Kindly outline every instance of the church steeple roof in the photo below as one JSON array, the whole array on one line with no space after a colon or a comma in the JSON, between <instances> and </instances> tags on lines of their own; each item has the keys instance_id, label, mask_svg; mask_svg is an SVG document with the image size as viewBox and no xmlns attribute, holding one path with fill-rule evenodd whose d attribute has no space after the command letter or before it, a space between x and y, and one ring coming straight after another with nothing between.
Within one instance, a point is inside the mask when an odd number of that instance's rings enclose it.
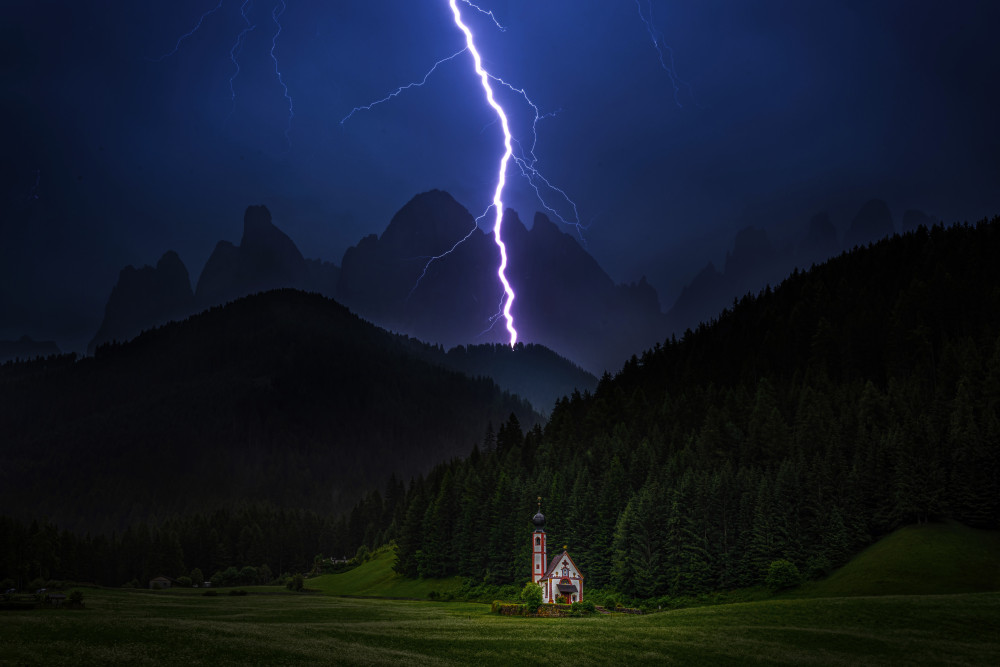
<instances>
[{"instance_id":1,"label":"church steeple roof","mask_svg":"<svg viewBox=\"0 0 1000 667\"><path fill-rule=\"evenodd\" d=\"M536 527L537 530L543 530L545 521L545 518L540 509L540 504L541 498L539 495L538 500L538 511L532 519L532 521Z\"/></svg>"}]
</instances>

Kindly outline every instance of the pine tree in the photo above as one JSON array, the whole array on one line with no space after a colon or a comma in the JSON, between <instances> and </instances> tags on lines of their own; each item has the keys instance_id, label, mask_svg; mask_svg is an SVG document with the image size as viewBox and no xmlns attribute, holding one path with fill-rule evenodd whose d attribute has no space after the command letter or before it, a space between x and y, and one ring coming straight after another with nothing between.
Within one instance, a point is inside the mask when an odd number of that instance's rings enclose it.
<instances>
[{"instance_id":1,"label":"pine tree","mask_svg":"<svg viewBox=\"0 0 1000 667\"><path fill-rule=\"evenodd\" d=\"M992 461L986 439L981 435L973 410L973 400L969 387L970 383L967 378L962 378L958 383L956 395L953 401L946 442L952 458L950 481L950 495L953 515L959 520L970 525L984 527L994 525L996 518L994 511L998 491L991 478Z\"/></svg>"},{"instance_id":2,"label":"pine tree","mask_svg":"<svg viewBox=\"0 0 1000 667\"><path fill-rule=\"evenodd\" d=\"M423 522L428 506L423 480L419 478L411 484L407 502L408 506L403 523L400 530L396 548L397 560L393 567L396 572L404 576L414 578L418 577L418 558L417 553L423 549Z\"/></svg>"},{"instance_id":3,"label":"pine tree","mask_svg":"<svg viewBox=\"0 0 1000 667\"><path fill-rule=\"evenodd\" d=\"M456 564L453 558L454 551L452 542L455 510L455 499L452 470L449 466L445 471L437 490L434 500L427 505L422 521L422 542L417 559L417 571L420 577L431 578L440 578L454 573Z\"/></svg>"},{"instance_id":4,"label":"pine tree","mask_svg":"<svg viewBox=\"0 0 1000 667\"><path fill-rule=\"evenodd\" d=\"M695 483L692 473L687 471L672 492L664 496L665 505L670 509L662 521L663 528L662 549L666 556L666 565L663 569L660 591L676 595L692 595L705 592L711 583L712 575L708 552L703 546L701 536L703 529L696 518L702 513L697 505Z\"/></svg>"},{"instance_id":5,"label":"pine tree","mask_svg":"<svg viewBox=\"0 0 1000 667\"><path fill-rule=\"evenodd\" d=\"M743 462L747 465L762 459L766 461L779 461L787 454L789 442L789 430L780 412L774 390L769 381L761 378L758 386L748 428L747 448L744 453Z\"/></svg>"},{"instance_id":6,"label":"pine tree","mask_svg":"<svg viewBox=\"0 0 1000 667\"><path fill-rule=\"evenodd\" d=\"M637 588L635 578L635 564L632 558L631 542L635 538L632 532L637 522L633 520L634 509L633 505L634 499L629 501L618 519L612 540L613 558L611 569L611 584L615 589L632 596L637 595Z\"/></svg>"}]
</instances>

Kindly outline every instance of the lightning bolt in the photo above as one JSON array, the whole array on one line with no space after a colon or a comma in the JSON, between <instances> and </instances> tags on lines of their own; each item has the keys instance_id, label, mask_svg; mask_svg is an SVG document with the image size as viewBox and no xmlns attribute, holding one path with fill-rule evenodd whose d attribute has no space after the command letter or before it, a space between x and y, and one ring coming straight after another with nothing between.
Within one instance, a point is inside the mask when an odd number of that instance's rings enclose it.
<instances>
[{"instance_id":1,"label":"lightning bolt","mask_svg":"<svg viewBox=\"0 0 1000 667\"><path fill-rule=\"evenodd\" d=\"M502 239L503 204L502 196L506 181L507 164L513 155L512 138L506 113L495 99L489 73L483 68L481 57L476 47L472 32L462 20L461 13L457 5L457 0L448 0L457 27L464 33L468 50L472 54L476 72L480 79L487 101L497 114L503 130L505 150L500 160L492 205L496 215L493 227L494 239L500 253L500 264L496 273L504 289L503 315L506 320L506 327L510 335L510 344L513 348L517 339L517 332L514 325L511 307L516 296L505 274L507 263L506 247Z\"/></svg>"},{"instance_id":2,"label":"lightning bolt","mask_svg":"<svg viewBox=\"0 0 1000 667\"><path fill-rule=\"evenodd\" d=\"M466 236L453 244L453 246L446 251L438 255L422 258L428 260L425 265L421 274L416 281L408 294L407 298L411 297L426 275L433 262L442 258L450 254L471 237L479 229L478 222L483 216L476 219L476 223Z\"/></svg>"},{"instance_id":3,"label":"lightning bolt","mask_svg":"<svg viewBox=\"0 0 1000 667\"><path fill-rule=\"evenodd\" d=\"M242 30L237 36L235 41L230 51L231 60L235 67L235 71L229 79L229 85L231 92L233 105L229 115L226 120L227 122L234 112L236 95L234 85L235 78L239 75L241 70L238 58L242 51L248 33L254 30L256 26L251 24L246 12L248 7L252 5L252 0L245 0L240 10L247 27Z\"/></svg>"},{"instance_id":4,"label":"lightning bolt","mask_svg":"<svg viewBox=\"0 0 1000 667\"><path fill-rule=\"evenodd\" d=\"M462 2L480 13L489 17L497 28L502 32L506 31L506 27L501 24L492 11L488 11L483 9L469 0L462 0Z\"/></svg>"},{"instance_id":5,"label":"lightning bolt","mask_svg":"<svg viewBox=\"0 0 1000 667\"><path fill-rule=\"evenodd\" d=\"M502 199L508 163L512 160L534 191L539 202L556 220L575 229L580 240L586 245L584 235L585 227L581 223L576 204L564 190L554 185L537 169L538 158L535 152L538 141L538 125L542 120L555 116L558 112L543 113L523 88L519 88L486 70L483 66L471 29L464 23L457 2L461 2L488 17L501 32L506 29L491 11L485 10L469 0L448 0L456 24L466 38L466 47L435 62L420 79L400 86L385 96L368 104L355 107L339 121L342 126L357 113L390 101L407 90L425 85L431 76L439 67L466 52L472 53L476 73L480 79L487 101L496 113L496 119L487 124L483 130L499 121L503 129L505 151L500 161L497 178L497 184L492 202L482 214L476 218L476 226L447 250L437 255L421 258L427 260L421 273L410 291L410 297L426 276L431 264L453 252L473 235L480 223L492 210L495 214L493 236L501 256L497 274L503 289L498 313L490 319L494 326L501 315L506 322L512 346L516 343L517 334L511 313L512 304L515 297L513 289L506 277L507 255L502 235L503 209ZM533 112L530 144L524 144L512 135L506 113L495 97L491 82L504 87L524 100ZM552 197L563 201L558 206L572 210L572 215L568 217L560 213Z\"/></svg>"},{"instance_id":6,"label":"lightning bolt","mask_svg":"<svg viewBox=\"0 0 1000 667\"><path fill-rule=\"evenodd\" d=\"M673 97L676 105L681 108L683 107L679 99L682 84L691 93L690 85L676 74L673 49L663 43L663 34L655 27L652 14L653 10L652 0L647 0L647 12L648 16L643 14L643 9L640 0L635 0L639 16L646 28L654 48L657 52L660 64L670 79L673 90Z\"/></svg>"},{"instance_id":7,"label":"lightning bolt","mask_svg":"<svg viewBox=\"0 0 1000 667\"><path fill-rule=\"evenodd\" d=\"M564 190L556 186L543 176L536 166L538 159L535 152L538 140L537 124L546 118L555 117L558 112L553 112L542 114L537 104L531 99L523 88L518 88L497 76L490 74L490 78L507 88L524 99L533 111L532 127L531 131L532 141L530 148L526 152L521 143L515 139L521 154L512 157L523 175L536 193L536 197L543 207L553 215L560 222L575 229L581 242L586 245L585 237L583 233L586 229L581 223L577 206ZM542 192L542 185L550 191L555 192L573 211L572 219L567 219L551 204L546 199Z\"/></svg>"},{"instance_id":8,"label":"lightning bolt","mask_svg":"<svg viewBox=\"0 0 1000 667\"><path fill-rule=\"evenodd\" d=\"M280 71L277 57L275 51L277 41L282 29L279 19L286 9L286 3L282 0L277 3L271 13L272 19L277 27L272 40L272 46L270 52L271 57L274 63L276 76L284 92L284 96L288 102L289 115L285 133L286 140L290 149L290 132L292 120L294 116L293 103L288 91L288 88Z\"/></svg>"},{"instance_id":9,"label":"lightning bolt","mask_svg":"<svg viewBox=\"0 0 1000 667\"><path fill-rule=\"evenodd\" d=\"M219 10L223 4L223 0L219 0L218 5L202 14L194 27L188 32L179 37L173 49L170 51L153 60L155 62L161 62L177 53L182 42L192 36L200 29L205 18Z\"/></svg>"},{"instance_id":10,"label":"lightning bolt","mask_svg":"<svg viewBox=\"0 0 1000 667\"><path fill-rule=\"evenodd\" d=\"M539 202L554 218L565 225L574 227L581 242L586 244L577 206L564 190L556 186L541 173L538 167L539 160L535 152L538 142L538 126L541 121L558 113L543 113L526 91L489 72L484 66L471 29L464 21L459 2L487 17L500 32L507 30L493 12L484 9L470 0L448 0L456 27L464 34L466 46L435 63L420 80L401 86L381 99L353 109L339 122L343 125L355 114L391 100L409 89L424 86L437 68L468 51L473 57L474 70L480 80L486 100L495 113L504 134L504 152L499 161L496 183L492 202L476 220L476 226L445 252L428 259L410 294L418 287L433 262L449 254L470 238L490 211L494 212L493 235L501 259L496 273L503 288L499 312L491 319L495 325L501 315L505 320L512 347L518 336L511 311L516 294L506 276L508 263L507 248L503 240L503 197L509 163L513 162L533 190ZM533 112L530 142L523 143L512 135L507 114L495 97L493 83L522 98ZM277 0L270 14L275 26L269 53L274 65L274 72L288 105L288 118L284 134L290 150L290 130L295 115L294 103L277 57L277 42L283 30L281 19L287 8L285 0ZM229 79L232 107L226 121L235 113L235 80L241 73L240 59L248 34L256 28L248 16L253 7L253 0L244 0L239 10L245 25L236 36L229 53L234 68ZM674 81L676 100L679 79L674 72L671 51L669 67L658 34L652 23L652 10L650 4L648 20L643 12L640 0L636 0L640 15L660 56L661 63ZM222 8L225 0L219 0L218 4L201 15L192 29L178 38L172 50L155 59L159 62L177 53L183 43L197 32L209 16ZM572 212L565 216L559 210Z\"/></svg>"},{"instance_id":11,"label":"lightning bolt","mask_svg":"<svg viewBox=\"0 0 1000 667\"><path fill-rule=\"evenodd\" d=\"M278 39L283 29L280 19L288 7L284 0L278 0L271 12L271 18L275 26L269 53L274 65L274 71L288 105L288 118L284 133L288 147L291 148L290 133L294 112L293 101L281 70L276 52ZM257 27L250 19L248 14L253 8L253 0L245 0L240 7L240 14L246 26L237 34L229 53L234 69L229 79L232 107L223 124L225 126L235 112L235 79L242 73L239 58L245 45L248 34ZM153 61L160 62L177 53L184 41L192 37L202 26L206 18L222 8L225 0L219 0L218 4L201 15L193 28L178 38L173 49Z\"/></svg>"},{"instance_id":12,"label":"lightning bolt","mask_svg":"<svg viewBox=\"0 0 1000 667\"><path fill-rule=\"evenodd\" d=\"M441 64L452 60L465 52L468 48L464 48L450 55L437 61L427 72L420 81L416 81L399 87L394 91L382 98L366 105L356 107L349 112L340 122L342 127L356 112L369 110L378 105L389 101L401 94L403 92L412 88L422 87Z\"/></svg>"}]
</instances>

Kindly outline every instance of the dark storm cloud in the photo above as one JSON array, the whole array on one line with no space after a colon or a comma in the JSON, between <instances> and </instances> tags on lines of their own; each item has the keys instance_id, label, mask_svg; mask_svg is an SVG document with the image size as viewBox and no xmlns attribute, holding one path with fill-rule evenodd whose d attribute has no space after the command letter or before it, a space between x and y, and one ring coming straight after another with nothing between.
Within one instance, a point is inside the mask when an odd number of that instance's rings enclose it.
<instances>
[{"instance_id":1,"label":"dark storm cloud","mask_svg":"<svg viewBox=\"0 0 1000 667\"><path fill-rule=\"evenodd\" d=\"M295 108L287 141L288 103L274 73L272 3L254 2L237 75L229 54L244 24L238 0L227 0L173 55L157 63L215 2L189 0L171 3L18 2L7 8L2 31L3 177L4 206L0 245L0 337L54 338L75 349L96 330L104 300L122 265L152 263L169 247L177 250L195 278L217 239L239 240L243 208L263 202L307 255L339 262L345 248L365 234L381 232L393 213L418 191L445 188L476 214L489 202L499 134L465 58L445 64L421 87L339 125L346 113L422 76L433 63L463 47L444 0L333 3L288 1L275 51ZM949 221L998 213L997 50L989 47L1000 13L993 2L722 1L652 3L654 21L674 53L677 74L690 84L676 97L632 0L484 1L508 29L500 33L481 15L472 16L487 64L496 74L527 90L543 112L559 112L539 123L538 167L576 201L588 232L588 248L618 281L648 275L666 302L712 254L720 254L738 227L749 224L791 227L826 209L841 228L865 199L881 196L899 218L904 208L920 208ZM514 177L508 199L527 221L539 206L525 183ZM524 106L515 112L517 128L531 122Z\"/></svg>"}]
</instances>

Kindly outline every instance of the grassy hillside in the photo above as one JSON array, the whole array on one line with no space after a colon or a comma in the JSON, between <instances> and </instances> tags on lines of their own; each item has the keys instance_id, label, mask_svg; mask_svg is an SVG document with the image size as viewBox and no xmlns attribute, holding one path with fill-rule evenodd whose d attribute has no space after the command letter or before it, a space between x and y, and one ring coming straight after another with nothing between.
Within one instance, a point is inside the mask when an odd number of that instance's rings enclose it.
<instances>
[{"instance_id":1,"label":"grassy hillside","mask_svg":"<svg viewBox=\"0 0 1000 667\"><path fill-rule=\"evenodd\" d=\"M1000 591L1000 531L975 529L953 522L905 526L864 551L823 581L808 583L782 597L821 597L949 594ZM440 595L461 588L461 577L438 579L407 579L393 571L395 552L384 548L373 559L346 573L322 576L307 580L307 587L327 594L429 599L432 591Z\"/></svg>"},{"instance_id":2,"label":"grassy hillside","mask_svg":"<svg viewBox=\"0 0 1000 667\"><path fill-rule=\"evenodd\" d=\"M504 617L489 614L486 605L336 598L319 595L262 595L205 597L146 591L90 590L84 592L87 609L4 612L0 629L1 663L22 665L137 664L175 665L322 664L455 664L673 664L694 665L794 664L837 665L870 664L996 664L1000 638L982 629L1000 625L1000 593L947 596L899 596L769 601L687 609L645 616L604 616L556 619Z\"/></svg>"},{"instance_id":3,"label":"grassy hillside","mask_svg":"<svg viewBox=\"0 0 1000 667\"><path fill-rule=\"evenodd\" d=\"M975 529L953 522L905 526L871 546L823 581L807 584L798 592L802 595L822 597L830 596L964 593L1000 590L1000 531Z\"/></svg>"},{"instance_id":4,"label":"grassy hillside","mask_svg":"<svg viewBox=\"0 0 1000 667\"><path fill-rule=\"evenodd\" d=\"M457 577L438 579L406 579L392 570L395 559L395 552L384 548L371 560L352 570L341 574L323 575L306 581L306 588L319 590L328 595L350 595L379 597L429 599L433 591L441 595L461 588L461 579Z\"/></svg>"}]
</instances>

